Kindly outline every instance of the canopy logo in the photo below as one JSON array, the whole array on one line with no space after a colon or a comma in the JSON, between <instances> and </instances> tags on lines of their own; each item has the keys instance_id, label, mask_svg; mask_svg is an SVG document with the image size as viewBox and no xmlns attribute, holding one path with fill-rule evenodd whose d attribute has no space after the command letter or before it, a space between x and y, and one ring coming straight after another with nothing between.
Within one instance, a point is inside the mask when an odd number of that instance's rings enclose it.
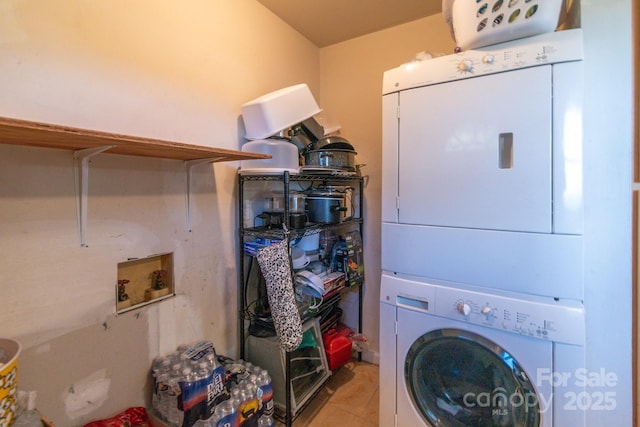
<instances>
[{"instance_id":1,"label":"canopy logo","mask_svg":"<svg viewBox=\"0 0 640 427\"><path fill-rule=\"evenodd\" d=\"M520 390L510 394L503 387L498 387L492 391L476 393L471 392L467 393L463 396L463 402L466 407L471 408L475 407L488 408L492 408L492 415L507 415L510 409L518 408L522 407L525 412L539 408L539 403L537 395L533 392L527 392L523 394Z\"/></svg>"}]
</instances>

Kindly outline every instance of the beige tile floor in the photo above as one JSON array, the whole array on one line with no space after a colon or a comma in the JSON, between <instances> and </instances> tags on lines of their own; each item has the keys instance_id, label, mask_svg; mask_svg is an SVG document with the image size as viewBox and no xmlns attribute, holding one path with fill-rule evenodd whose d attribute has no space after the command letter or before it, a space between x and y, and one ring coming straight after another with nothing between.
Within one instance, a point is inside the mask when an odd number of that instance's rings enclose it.
<instances>
[{"instance_id":1,"label":"beige tile floor","mask_svg":"<svg viewBox=\"0 0 640 427\"><path fill-rule=\"evenodd\" d=\"M379 386L378 365L353 360L335 371L325 386L293 423L293 427L323 427L336 425L354 427L378 427ZM276 427L283 427L283 423L276 422Z\"/></svg>"}]
</instances>

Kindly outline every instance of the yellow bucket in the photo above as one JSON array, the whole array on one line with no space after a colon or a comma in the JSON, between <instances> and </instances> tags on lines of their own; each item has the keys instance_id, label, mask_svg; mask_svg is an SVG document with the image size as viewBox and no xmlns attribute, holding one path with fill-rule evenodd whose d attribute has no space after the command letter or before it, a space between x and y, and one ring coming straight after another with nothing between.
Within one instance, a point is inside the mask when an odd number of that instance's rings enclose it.
<instances>
[{"instance_id":1,"label":"yellow bucket","mask_svg":"<svg viewBox=\"0 0 640 427\"><path fill-rule=\"evenodd\" d=\"M0 338L0 427L8 427L12 425L15 419L17 411L17 388L18 366L18 359L21 349L20 343L11 339Z\"/></svg>"}]
</instances>

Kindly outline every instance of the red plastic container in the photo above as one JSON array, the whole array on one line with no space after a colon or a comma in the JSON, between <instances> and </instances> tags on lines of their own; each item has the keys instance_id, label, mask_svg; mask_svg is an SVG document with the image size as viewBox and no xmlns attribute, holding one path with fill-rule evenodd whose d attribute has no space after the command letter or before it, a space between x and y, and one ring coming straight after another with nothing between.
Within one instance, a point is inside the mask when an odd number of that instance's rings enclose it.
<instances>
[{"instance_id":1,"label":"red plastic container","mask_svg":"<svg viewBox=\"0 0 640 427\"><path fill-rule=\"evenodd\" d=\"M347 363L351 359L352 351L352 342L348 337L341 335L334 329L330 329L327 333L323 335L323 342L330 371L331 370L335 370Z\"/></svg>"}]
</instances>

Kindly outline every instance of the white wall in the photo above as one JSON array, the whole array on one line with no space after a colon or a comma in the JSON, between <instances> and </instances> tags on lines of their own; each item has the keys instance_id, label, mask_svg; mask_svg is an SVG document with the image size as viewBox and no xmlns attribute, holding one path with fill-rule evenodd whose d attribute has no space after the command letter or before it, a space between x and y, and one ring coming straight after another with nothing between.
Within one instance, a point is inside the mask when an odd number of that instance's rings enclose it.
<instances>
[{"instance_id":1,"label":"white wall","mask_svg":"<svg viewBox=\"0 0 640 427\"><path fill-rule=\"evenodd\" d=\"M382 78L384 72L414 58L417 52L452 53L455 45L449 34L449 29L440 13L432 16L320 49L321 83L320 95L323 108L332 114L342 126L341 132L354 146L358 154L356 163L365 164L361 172L368 177L368 184L365 189L364 234L365 275L363 329L370 343L370 352L363 355L366 360L378 363L379 335L379 316L380 254L382 131ZM357 324L357 317L348 315L356 312L357 298L352 294L345 309L347 323L354 328Z\"/></svg>"},{"instance_id":2,"label":"white wall","mask_svg":"<svg viewBox=\"0 0 640 427\"><path fill-rule=\"evenodd\" d=\"M194 171L191 234L186 230L184 173L182 162L102 154L91 161L86 249L78 245L72 153L68 151L0 145L0 256L3 272L0 276L0 336L18 338L24 347L20 363L20 388L38 391L38 407L60 427L81 425L90 420L110 416L127 407L144 404L147 375L152 357L174 350L177 345L200 339L211 339L220 353L237 357L237 268L236 163L202 166ZM318 49L254 0L197 0L178 3L166 0L61 1L0 0L0 116L11 117L239 150L243 138L239 107L245 102L276 89L303 82L319 92ZM115 316L116 264L131 257L141 257L164 252L174 252L177 297L124 315Z\"/></svg>"}]
</instances>

